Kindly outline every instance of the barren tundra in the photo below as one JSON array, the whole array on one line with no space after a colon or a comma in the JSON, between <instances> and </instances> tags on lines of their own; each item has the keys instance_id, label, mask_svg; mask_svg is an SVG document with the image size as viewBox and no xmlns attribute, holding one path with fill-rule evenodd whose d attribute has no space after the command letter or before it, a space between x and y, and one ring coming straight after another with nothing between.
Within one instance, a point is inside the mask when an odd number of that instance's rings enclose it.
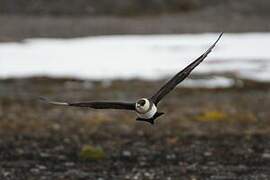
<instances>
[{"instance_id":1,"label":"barren tundra","mask_svg":"<svg viewBox=\"0 0 270 180\"><path fill-rule=\"evenodd\" d=\"M164 100L160 107L166 114L157 120L157 123L153 126L147 123L135 121L135 114L126 112L112 111L100 111L88 109L59 107L43 104L36 99L41 95L60 100L68 100L72 101L97 99L132 100L152 94L164 81L123 80L105 81L93 81L69 79L32 78L28 79L8 79L0 81L0 175L0 179L121 179L252 179L270 179L270 136L269 114L270 100L270 85L266 83L258 83L238 79L236 84L232 87L221 89L189 88L179 87Z\"/></svg>"}]
</instances>

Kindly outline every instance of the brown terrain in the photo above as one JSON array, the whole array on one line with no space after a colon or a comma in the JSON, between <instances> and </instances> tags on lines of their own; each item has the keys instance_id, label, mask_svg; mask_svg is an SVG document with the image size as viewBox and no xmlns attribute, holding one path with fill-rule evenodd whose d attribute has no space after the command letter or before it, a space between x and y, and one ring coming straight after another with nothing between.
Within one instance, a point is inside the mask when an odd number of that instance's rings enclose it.
<instances>
[{"instance_id":1,"label":"brown terrain","mask_svg":"<svg viewBox=\"0 0 270 180\"><path fill-rule=\"evenodd\" d=\"M270 126L269 122L270 110L270 85L248 81L238 80L234 87L223 89L208 89L178 88L167 97L160 105L160 110L166 113L157 120L155 125L135 121L135 113L122 111L106 110L108 111L46 105L38 100L39 95L59 100L65 100L74 101L99 99L112 100L134 100L140 97L149 97L164 81L125 80L103 81L105 82L67 79L31 78L29 79L9 79L0 81L0 168L0 179L114 179L227 179L270 179Z\"/></svg>"},{"instance_id":2,"label":"brown terrain","mask_svg":"<svg viewBox=\"0 0 270 180\"><path fill-rule=\"evenodd\" d=\"M62 0L55 1L41 0L30 0L26 1L18 0L0 0L0 41L12 41L21 40L27 38L40 37L66 38L99 35L124 34L165 34L188 33L217 32L265 32L270 30L269 17L270 19L270 0L261 0L257 1L253 0L227 0L225 1L209 0L117 0L113 1L107 0L98 1L94 0L69 0L69 2Z\"/></svg>"},{"instance_id":3,"label":"brown terrain","mask_svg":"<svg viewBox=\"0 0 270 180\"><path fill-rule=\"evenodd\" d=\"M110 110L104 111L81 108L61 107L44 104L38 100L39 95L57 100L77 101L82 100L128 100L133 101L141 97L149 97L164 81L150 81L135 79L127 80L101 81L70 79L56 79L44 77L32 77L34 78L0 79L0 179L7 180L19 179L32 180L68 179L113 180L125 179L138 180L172 180L177 179L198 180L202 179L219 180L270 180L270 84L237 79L234 87L212 89L179 87L164 99L159 108L166 114L158 118L155 125L135 121L136 113ZM270 0L228 0L224 1L210 0L99 0L56 0L0 0L0 41L18 41L28 38L42 37L47 38L67 38L98 35L127 34L161 34L219 32L270 32Z\"/></svg>"}]
</instances>

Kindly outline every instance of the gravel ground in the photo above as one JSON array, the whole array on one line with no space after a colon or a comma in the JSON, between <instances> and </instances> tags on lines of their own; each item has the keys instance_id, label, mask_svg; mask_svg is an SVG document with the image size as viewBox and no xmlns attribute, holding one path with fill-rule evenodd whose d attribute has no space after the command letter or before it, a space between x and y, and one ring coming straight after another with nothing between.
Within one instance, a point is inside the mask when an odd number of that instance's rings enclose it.
<instances>
[{"instance_id":1,"label":"gravel ground","mask_svg":"<svg viewBox=\"0 0 270 180\"><path fill-rule=\"evenodd\" d=\"M139 97L150 96L164 81L118 80L110 82L86 81L66 79L31 78L29 79L9 79L0 81L0 179L133 179L191 179L270 179L270 127L269 123L270 85L242 80L239 84L231 88L221 89L204 89L178 88L166 98L160 107L166 114L158 119L155 125L135 121L135 114L121 111L103 111L75 108L57 107L44 104L36 100L38 96L44 96L60 100L115 99L134 100ZM90 147L100 151L97 157L97 151L85 151Z\"/></svg>"}]
</instances>

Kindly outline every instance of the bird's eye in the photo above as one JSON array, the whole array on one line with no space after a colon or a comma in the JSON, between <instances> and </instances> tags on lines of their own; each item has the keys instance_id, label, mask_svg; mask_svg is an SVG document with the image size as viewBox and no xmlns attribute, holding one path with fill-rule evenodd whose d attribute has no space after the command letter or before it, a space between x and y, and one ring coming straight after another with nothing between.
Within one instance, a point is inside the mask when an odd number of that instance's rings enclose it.
<instances>
[{"instance_id":1,"label":"bird's eye","mask_svg":"<svg viewBox=\"0 0 270 180\"><path fill-rule=\"evenodd\" d=\"M146 102L144 101L146 100L139 100L138 103L139 104L142 106L144 106Z\"/></svg>"}]
</instances>

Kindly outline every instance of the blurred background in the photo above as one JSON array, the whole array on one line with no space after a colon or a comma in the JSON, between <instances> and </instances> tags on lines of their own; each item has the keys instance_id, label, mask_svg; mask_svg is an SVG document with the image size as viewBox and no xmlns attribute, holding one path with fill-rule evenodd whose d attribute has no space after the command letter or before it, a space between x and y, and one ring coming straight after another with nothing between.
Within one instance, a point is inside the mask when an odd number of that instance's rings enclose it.
<instances>
[{"instance_id":1,"label":"blurred background","mask_svg":"<svg viewBox=\"0 0 270 180\"><path fill-rule=\"evenodd\" d=\"M270 179L270 149L269 136L270 98L270 23L270 0L238 0L108 0L0 0L0 174L0 179L161 179ZM197 67L189 77L164 99L159 108L166 114L158 119L155 125L135 121L135 113L110 110L104 111L76 108L56 107L39 102L37 97L42 96L61 101L112 100L134 101L141 97L150 97L169 78L204 53L217 38L220 32L226 32L217 46L201 65Z\"/></svg>"}]
</instances>

